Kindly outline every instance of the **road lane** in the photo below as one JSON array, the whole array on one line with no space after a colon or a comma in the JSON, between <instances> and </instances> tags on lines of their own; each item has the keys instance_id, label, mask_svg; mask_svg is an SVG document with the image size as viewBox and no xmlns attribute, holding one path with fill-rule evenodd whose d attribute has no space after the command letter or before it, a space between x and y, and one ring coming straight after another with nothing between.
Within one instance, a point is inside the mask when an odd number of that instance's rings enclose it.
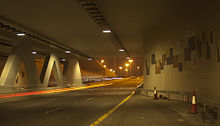
<instances>
[{"instance_id":1,"label":"road lane","mask_svg":"<svg viewBox=\"0 0 220 126\"><path fill-rule=\"evenodd\" d=\"M202 126L201 119L196 115L190 115L186 113L190 110L190 105L180 102L164 100L154 100L150 97L140 96L133 96L126 100L128 101L123 102L132 92L140 81L138 78L132 78L134 79L115 80L114 84L104 87L94 88L82 90L69 91L57 93L41 95L28 99L17 101L4 103L0 103L0 126L88 126L94 123L101 117L110 111L113 110L107 117L100 121L98 126L147 126L145 125L154 126ZM104 82L105 83L110 83L112 81ZM120 102L122 104L119 106Z\"/></svg>"},{"instance_id":2,"label":"road lane","mask_svg":"<svg viewBox=\"0 0 220 126\"><path fill-rule=\"evenodd\" d=\"M131 79L126 80L117 81L116 85L112 86L108 86L99 88L88 89L76 91L71 91L53 94L49 94L43 95L29 99L19 101L4 103L0 103L0 122L1 126L49 126L47 125L56 126L88 126L102 115L111 109L125 98L134 90L134 86L124 87L122 83L127 84L132 83L130 84L134 85Z\"/></svg>"}]
</instances>

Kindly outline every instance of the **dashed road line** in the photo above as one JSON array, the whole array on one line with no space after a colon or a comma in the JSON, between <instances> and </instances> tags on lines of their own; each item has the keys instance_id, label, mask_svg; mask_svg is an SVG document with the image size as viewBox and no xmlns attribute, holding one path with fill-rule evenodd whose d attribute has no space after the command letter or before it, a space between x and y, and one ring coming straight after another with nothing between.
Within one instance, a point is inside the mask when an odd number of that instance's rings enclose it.
<instances>
[{"instance_id":1,"label":"dashed road line","mask_svg":"<svg viewBox=\"0 0 220 126\"><path fill-rule=\"evenodd\" d=\"M48 101L52 101L56 99L57 98L51 98L53 99L49 99Z\"/></svg>"},{"instance_id":2,"label":"dashed road line","mask_svg":"<svg viewBox=\"0 0 220 126\"><path fill-rule=\"evenodd\" d=\"M93 98L89 98L85 101L89 101L95 99Z\"/></svg>"},{"instance_id":3,"label":"dashed road line","mask_svg":"<svg viewBox=\"0 0 220 126\"><path fill-rule=\"evenodd\" d=\"M62 109L62 107L58 107L54 108L50 110L46 111L46 115L47 114L54 112L55 112Z\"/></svg>"}]
</instances>

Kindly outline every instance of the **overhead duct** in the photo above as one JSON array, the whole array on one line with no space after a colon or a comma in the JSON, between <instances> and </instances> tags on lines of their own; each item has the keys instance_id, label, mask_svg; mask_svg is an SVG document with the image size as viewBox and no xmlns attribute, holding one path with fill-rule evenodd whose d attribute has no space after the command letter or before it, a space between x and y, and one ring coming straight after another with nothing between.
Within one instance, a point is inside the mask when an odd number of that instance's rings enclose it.
<instances>
[{"instance_id":1,"label":"overhead duct","mask_svg":"<svg viewBox=\"0 0 220 126\"><path fill-rule=\"evenodd\" d=\"M129 58L130 56L128 52L125 48L122 43L119 39L118 37L113 31L111 27L108 23L104 17L102 13L96 6L96 4L94 0L78 0L78 4L84 9L87 14L88 15L95 21L100 30L104 31L105 30L109 30L112 34L109 35L109 38L118 49L122 49L126 50L124 51L127 55ZM116 41L118 42L115 42Z\"/></svg>"}]
</instances>

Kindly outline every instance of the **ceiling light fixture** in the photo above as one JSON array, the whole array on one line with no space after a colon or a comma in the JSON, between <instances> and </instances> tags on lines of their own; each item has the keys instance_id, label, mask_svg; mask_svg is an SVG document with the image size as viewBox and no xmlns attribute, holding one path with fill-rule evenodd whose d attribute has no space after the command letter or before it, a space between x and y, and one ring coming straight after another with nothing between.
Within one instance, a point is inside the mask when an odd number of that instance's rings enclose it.
<instances>
[{"instance_id":1,"label":"ceiling light fixture","mask_svg":"<svg viewBox=\"0 0 220 126\"><path fill-rule=\"evenodd\" d=\"M32 54L34 54L34 55L38 53L35 51L33 51Z\"/></svg>"},{"instance_id":2,"label":"ceiling light fixture","mask_svg":"<svg viewBox=\"0 0 220 126\"><path fill-rule=\"evenodd\" d=\"M87 59L91 61L92 59L93 58L89 58Z\"/></svg>"},{"instance_id":3,"label":"ceiling light fixture","mask_svg":"<svg viewBox=\"0 0 220 126\"><path fill-rule=\"evenodd\" d=\"M119 52L124 52L126 50L122 49L118 49Z\"/></svg>"},{"instance_id":4,"label":"ceiling light fixture","mask_svg":"<svg viewBox=\"0 0 220 126\"><path fill-rule=\"evenodd\" d=\"M25 33L17 33L17 36L25 36Z\"/></svg>"},{"instance_id":5,"label":"ceiling light fixture","mask_svg":"<svg viewBox=\"0 0 220 126\"><path fill-rule=\"evenodd\" d=\"M103 33L111 33L111 30L103 30Z\"/></svg>"},{"instance_id":6,"label":"ceiling light fixture","mask_svg":"<svg viewBox=\"0 0 220 126\"><path fill-rule=\"evenodd\" d=\"M67 60L65 59L64 57L62 60L63 62Z\"/></svg>"},{"instance_id":7,"label":"ceiling light fixture","mask_svg":"<svg viewBox=\"0 0 220 126\"><path fill-rule=\"evenodd\" d=\"M71 53L71 51L67 50L64 52L67 54Z\"/></svg>"}]
</instances>

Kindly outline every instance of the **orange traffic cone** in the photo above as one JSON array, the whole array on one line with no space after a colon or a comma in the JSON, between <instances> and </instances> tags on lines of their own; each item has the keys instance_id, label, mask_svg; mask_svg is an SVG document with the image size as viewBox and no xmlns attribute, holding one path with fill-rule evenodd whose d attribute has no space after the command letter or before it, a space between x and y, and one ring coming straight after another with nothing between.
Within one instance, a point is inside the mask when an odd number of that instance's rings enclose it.
<instances>
[{"instance_id":1,"label":"orange traffic cone","mask_svg":"<svg viewBox=\"0 0 220 126\"><path fill-rule=\"evenodd\" d=\"M157 95L157 91L155 86L154 88L154 98L152 99L157 100L158 99Z\"/></svg>"},{"instance_id":2,"label":"orange traffic cone","mask_svg":"<svg viewBox=\"0 0 220 126\"><path fill-rule=\"evenodd\" d=\"M193 92L192 97L192 105L191 112L192 114L196 114L197 113L197 109L196 102L195 92Z\"/></svg>"}]
</instances>

